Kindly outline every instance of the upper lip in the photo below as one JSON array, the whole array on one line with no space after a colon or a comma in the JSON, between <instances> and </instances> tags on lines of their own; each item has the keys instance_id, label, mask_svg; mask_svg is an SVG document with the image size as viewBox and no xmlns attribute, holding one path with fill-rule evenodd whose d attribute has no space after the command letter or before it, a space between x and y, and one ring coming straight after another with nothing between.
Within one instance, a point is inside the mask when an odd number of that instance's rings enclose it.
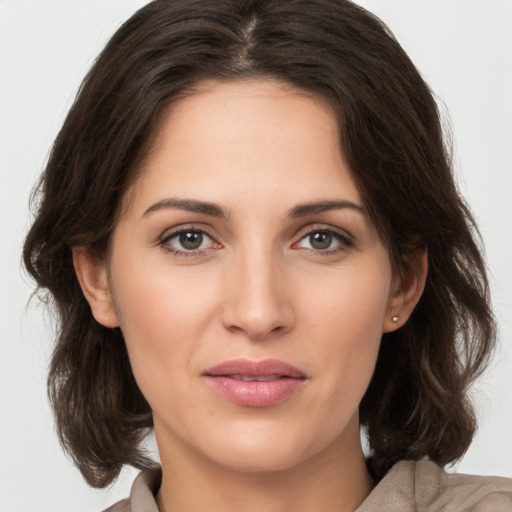
<instances>
[{"instance_id":1,"label":"upper lip","mask_svg":"<svg viewBox=\"0 0 512 512\"><path fill-rule=\"evenodd\" d=\"M245 359L237 359L223 362L208 369L203 374L207 376L220 376L239 375L255 377L258 376L265 376L278 375L283 377L298 378L305 378L306 376L301 370L289 364L279 360L271 359L267 359L258 361L254 361Z\"/></svg>"}]
</instances>

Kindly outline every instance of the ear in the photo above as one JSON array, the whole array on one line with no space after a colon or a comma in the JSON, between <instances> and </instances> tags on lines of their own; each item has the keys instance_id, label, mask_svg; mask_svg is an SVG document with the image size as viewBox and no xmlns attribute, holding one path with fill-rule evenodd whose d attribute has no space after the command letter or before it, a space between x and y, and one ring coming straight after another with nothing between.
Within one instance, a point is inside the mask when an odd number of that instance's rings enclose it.
<instances>
[{"instance_id":1,"label":"ear","mask_svg":"<svg viewBox=\"0 0 512 512\"><path fill-rule=\"evenodd\" d=\"M80 285L85 297L89 304L93 315L97 322L106 327L111 328L118 327L119 325L112 298L109 290L106 265L104 260L92 255L89 249L83 246L77 246L72 249L74 268Z\"/></svg>"},{"instance_id":2,"label":"ear","mask_svg":"<svg viewBox=\"0 0 512 512\"><path fill-rule=\"evenodd\" d=\"M428 255L426 247L416 249L412 252L402 256L403 270L396 278L390 298L387 312L383 326L383 332L392 332L405 324L419 301L424 289L428 270Z\"/></svg>"}]
</instances>

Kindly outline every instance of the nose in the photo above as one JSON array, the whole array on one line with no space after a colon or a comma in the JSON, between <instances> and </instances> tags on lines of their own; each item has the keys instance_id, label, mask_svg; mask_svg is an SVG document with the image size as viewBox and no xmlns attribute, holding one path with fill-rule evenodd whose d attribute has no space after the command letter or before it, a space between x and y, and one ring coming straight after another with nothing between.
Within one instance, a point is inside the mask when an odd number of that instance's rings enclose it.
<instances>
[{"instance_id":1,"label":"nose","mask_svg":"<svg viewBox=\"0 0 512 512\"><path fill-rule=\"evenodd\" d=\"M284 265L270 250L265 253L259 251L249 251L234 258L231 265L226 269L227 273L226 299L223 304L222 319L225 328L232 332L242 333L252 340L261 340L281 335L290 331L294 327L295 317L290 289L286 285L286 274Z\"/></svg>"}]
</instances>

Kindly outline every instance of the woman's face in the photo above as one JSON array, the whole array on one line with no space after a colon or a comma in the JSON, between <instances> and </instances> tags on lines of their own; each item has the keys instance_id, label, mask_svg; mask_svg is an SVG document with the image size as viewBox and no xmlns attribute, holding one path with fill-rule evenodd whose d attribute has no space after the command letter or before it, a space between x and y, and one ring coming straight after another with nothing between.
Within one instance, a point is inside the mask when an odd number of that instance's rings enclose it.
<instances>
[{"instance_id":1,"label":"woman's face","mask_svg":"<svg viewBox=\"0 0 512 512\"><path fill-rule=\"evenodd\" d=\"M175 457L188 453L240 470L283 469L334 450L359 450L358 406L373 373L382 332L393 328L390 320L399 299L386 248L373 228L340 150L335 116L324 103L276 82L252 81L240 83L207 82L199 93L175 103L161 126L139 180L126 195L123 214L113 236L107 270L109 293L114 305L110 317L95 315L104 324L121 326L137 383L152 408L157 439L162 456Z\"/></svg>"}]
</instances>

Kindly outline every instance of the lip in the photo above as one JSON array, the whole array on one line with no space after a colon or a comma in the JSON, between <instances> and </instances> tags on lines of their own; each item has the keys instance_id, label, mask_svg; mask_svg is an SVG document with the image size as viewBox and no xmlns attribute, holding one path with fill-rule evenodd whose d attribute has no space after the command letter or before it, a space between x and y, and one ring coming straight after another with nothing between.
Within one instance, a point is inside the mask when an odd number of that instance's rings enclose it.
<instances>
[{"instance_id":1,"label":"lip","mask_svg":"<svg viewBox=\"0 0 512 512\"><path fill-rule=\"evenodd\" d=\"M253 361L245 359L238 359L224 362L206 370L203 374L208 384L222 397L239 405L251 407L264 407L276 404L297 393L304 384L308 377L301 370L287 363L273 359L269 359L258 361ZM271 380L241 380L242 377L249 378L268 378Z\"/></svg>"}]
</instances>

